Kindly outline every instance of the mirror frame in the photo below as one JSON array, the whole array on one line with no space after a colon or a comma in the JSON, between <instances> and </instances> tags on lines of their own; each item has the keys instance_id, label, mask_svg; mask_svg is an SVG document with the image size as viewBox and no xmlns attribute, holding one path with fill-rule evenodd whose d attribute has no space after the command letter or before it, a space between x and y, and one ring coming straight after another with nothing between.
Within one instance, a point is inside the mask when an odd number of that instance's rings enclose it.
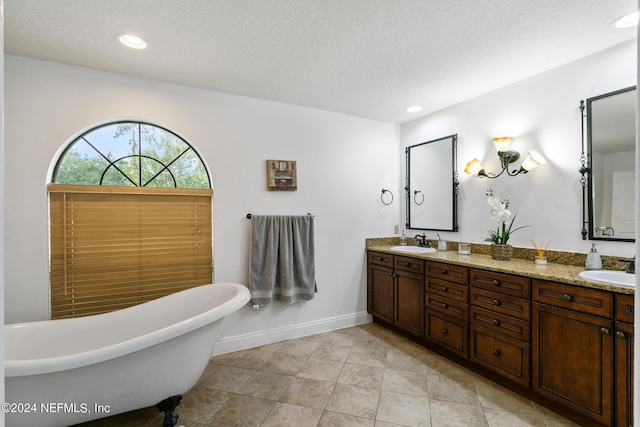
<instances>
[{"instance_id":1,"label":"mirror frame","mask_svg":"<svg viewBox=\"0 0 640 427\"><path fill-rule=\"evenodd\" d=\"M592 103L598 100L635 90L636 90L636 85L628 87L586 99L586 113L585 110L585 100L580 101L582 140L581 168L578 170L581 175L580 180L583 192L582 209L582 240L594 240L628 242L635 242L635 238L599 237L595 236L593 224L594 220L593 174L592 143ZM587 127L585 131L585 117Z\"/></svg>"},{"instance_id":2,"label":"mirror frame","mask_svg":"<svg viewBox=\"0 0 640 427\"><path fill-rule=\"evenodd\" d=\"M406 228L420 230L447 231L452 231L457 232L459 228L457 214L457 208L458 184L459 186L457 167L457 134L454 134L407 147L405 148L406 168L405 187L406 209ZM411 221L411 197L410 193L411 183L410 179L411 175L411 150L431 143L442 141L447 139L451 139L451 168L452 172L451 177L452 205L452 228L432 228L412 226Z\"/></svg>"}]
</instances>

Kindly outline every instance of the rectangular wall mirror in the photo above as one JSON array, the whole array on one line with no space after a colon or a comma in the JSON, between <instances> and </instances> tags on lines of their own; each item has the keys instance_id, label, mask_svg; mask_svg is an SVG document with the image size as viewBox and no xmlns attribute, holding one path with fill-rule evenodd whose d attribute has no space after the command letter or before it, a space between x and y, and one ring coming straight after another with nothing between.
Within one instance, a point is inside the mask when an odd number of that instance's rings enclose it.
<instances>
[{"instance_id":1,"label":"rectangular wall mirror","mask_svg":"<svg viewBox=\"0 0 640 427\"><path fill-rule=\"evenodd\" d=\"M457 214L457 189L458 183L456 166L457 136L456 134L411 146L406 148L406 182L405 186L406 204L406 228L413 229L449 231L458 231Z\"/></svg>"},{"instance_id":2,"label":"rectangular wall mirror","mask_svg":"<svg viewBox=\"0 0 640 427\"><path fill-rule=\"evenodd\" d=\"M586 138L587 146L586 159L587 163L581 170L587 177L586 206L588 219L585 223L587 230L583 230L583 239L587 233L590 240L635 241L635 202L636 198L635 181L636 101L636 87L634 86L586 99Z\"/></svg>"}]
</instances>

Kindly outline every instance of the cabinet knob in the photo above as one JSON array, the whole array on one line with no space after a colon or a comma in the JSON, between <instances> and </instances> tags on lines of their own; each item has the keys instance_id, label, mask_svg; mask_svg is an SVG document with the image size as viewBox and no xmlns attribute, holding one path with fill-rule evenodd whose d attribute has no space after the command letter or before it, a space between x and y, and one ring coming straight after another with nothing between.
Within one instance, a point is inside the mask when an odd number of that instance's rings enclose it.
<instances>
[{"instance_id":1,"label":"cabinet knob","mask_svg":"<svg viewBox=\"0 0 640 427\"><path fill-rule=\"evenodd\" d=\"M626 336L624 332L618 331L616 333L616 337L619 338L623 339L627 337Z\"/></svg>"},{"instance_id":2,"label":"cabinet knob","mask_svg":"<svg viewBox=\"0 0 640 427\"><path fill-rule=\"evenodd\" d=\"M499 300L495 299L492 302L493 305L499 306L502 303Z\"/></svg>"},{"instance_id":3,"label":"cabinet knob","mask_svg":"<svg viewBox=\"0 0 640 427\"><path fill-rule=\"evenodd\" d=\"M496 279L494 279L492 283L494 284L492 285L499 286L500 286L500 281Z\"/></svg>"},{"instance_id":4,"label":"cabinet knob","mask_svg":"<svg viewBox=\"0 0 640 427\"><path fill-rule=\"evenodd\" d=\"M441 269L441 274L445 275L448 274L448 271L444 269L442 271Z\"/></svg>"},{"instance_id":5,"label":"cabinet knob","mask_svg":"<svg viewBox=\"0 0 640 427\"><path fill-rule=\"evenodd\" d=\"M568 294L564 294L563 297L563 299L567 301L571 301L572 300L572 296Z\"/></svg>"},{"instance_id":6,"label":"cabinet knob","mask_svg":"<svg viewBox=\"0 0 640 427\"><path fill-rule=\"evenodd\" d=\"M389 275L387 276L393 277L393 273L391 272L387 274Z\"/></svg>"},{"instance_id":7,"label":"cabinet knob","mask_svg":"<svg viewBox=\"0 0 640 427\"><path fill-rule=\"evenodd\" d=\"M445 303L443 303L441 304L442 308L446 308L445 309L447 308L447 304Z\"/></svg>"},{"instance_id":8,"label":"cabinet knob","mask_svg":"<svg viewBox=\"0 0 640 427\"><path fill-rule=\"evenodd\" d=\"M445 292L447 291L447 287L446 286L442 286L441 289L444 293Z\"/></svg>"},{"instance_id":9,"label":"cabinet knob","mask_svg":"<svg viewBox=\"0 0 640 427\"><path fill-rule=\"evenodd\" d=\"M442 329L441 333L445 335L448 334L448 330L446 329Z\"/></svg>"},{"instance_id":10,"label":"cabinet knob","mask_svg":"<svg viewBox=\"0 0 640 427\"><path fill-rule=\"evenodd\" d=\"M609 330L608 329L603 327L604 328L600 328L600 332L602 335L606 335L609 334Z\"/></svg>"},{"instance_id":11,"label":"cabinet knob","mask_svg":"<svg viewBox=\"0 0 640 427\"><path fill-rule=\"evenodd\" d=\"M496 349L495 351L494 349L492 353L495 355L493 356L500 356L501 352L500 351Z\"/></svg>"},{"instance_id":12,"label":"cabinet knob","mask_svg":"<svg viewBox=\"0 0 640 427\"><path fill-rule=\"evenodd\" d=\"M498 319L494 319L492 322L493 325L498 326L500 325L500 321Z\"/></svg>"}]
</instances>

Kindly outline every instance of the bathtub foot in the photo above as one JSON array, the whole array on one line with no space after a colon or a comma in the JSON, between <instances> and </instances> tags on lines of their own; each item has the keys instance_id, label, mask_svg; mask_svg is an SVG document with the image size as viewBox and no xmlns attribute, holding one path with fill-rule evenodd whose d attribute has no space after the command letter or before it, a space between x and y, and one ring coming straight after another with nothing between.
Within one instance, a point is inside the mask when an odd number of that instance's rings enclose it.
<instances>
[{"instance_id":1,"label":"bathtub foot","mask_svg":"<svg viewBox=\"0 0 640 427\"><path fill-rule=\"evenodd\" d=\"M182 398L181 394L167 398L156 405L156 408L161 411L165 414L162 427L172 427L176 426L179 417L175 411L176 407L181 403Z\"/></svg>"}]
</instances>

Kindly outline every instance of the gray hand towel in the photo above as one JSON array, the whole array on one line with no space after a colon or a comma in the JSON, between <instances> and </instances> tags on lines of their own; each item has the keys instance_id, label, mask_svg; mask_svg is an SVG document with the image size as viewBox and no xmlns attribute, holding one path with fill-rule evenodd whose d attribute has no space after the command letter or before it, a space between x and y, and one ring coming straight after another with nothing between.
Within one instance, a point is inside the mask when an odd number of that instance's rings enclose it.
<instances>
[{"instance_id":1,"label":"gray hand towel","mask_svg":"<svg viewBox=\"0 0 640 427\"><path fill-rule=\"evenodd\" d=\"M291 303L302 300L311 300L317 291L315 279L314 232L313 216L309 215L301 216L262 216L252 215L252 221L249 288L252 298L252 304L263 305L270 305L274 299L286 303Z\"/></svg>"}]
</instances>

